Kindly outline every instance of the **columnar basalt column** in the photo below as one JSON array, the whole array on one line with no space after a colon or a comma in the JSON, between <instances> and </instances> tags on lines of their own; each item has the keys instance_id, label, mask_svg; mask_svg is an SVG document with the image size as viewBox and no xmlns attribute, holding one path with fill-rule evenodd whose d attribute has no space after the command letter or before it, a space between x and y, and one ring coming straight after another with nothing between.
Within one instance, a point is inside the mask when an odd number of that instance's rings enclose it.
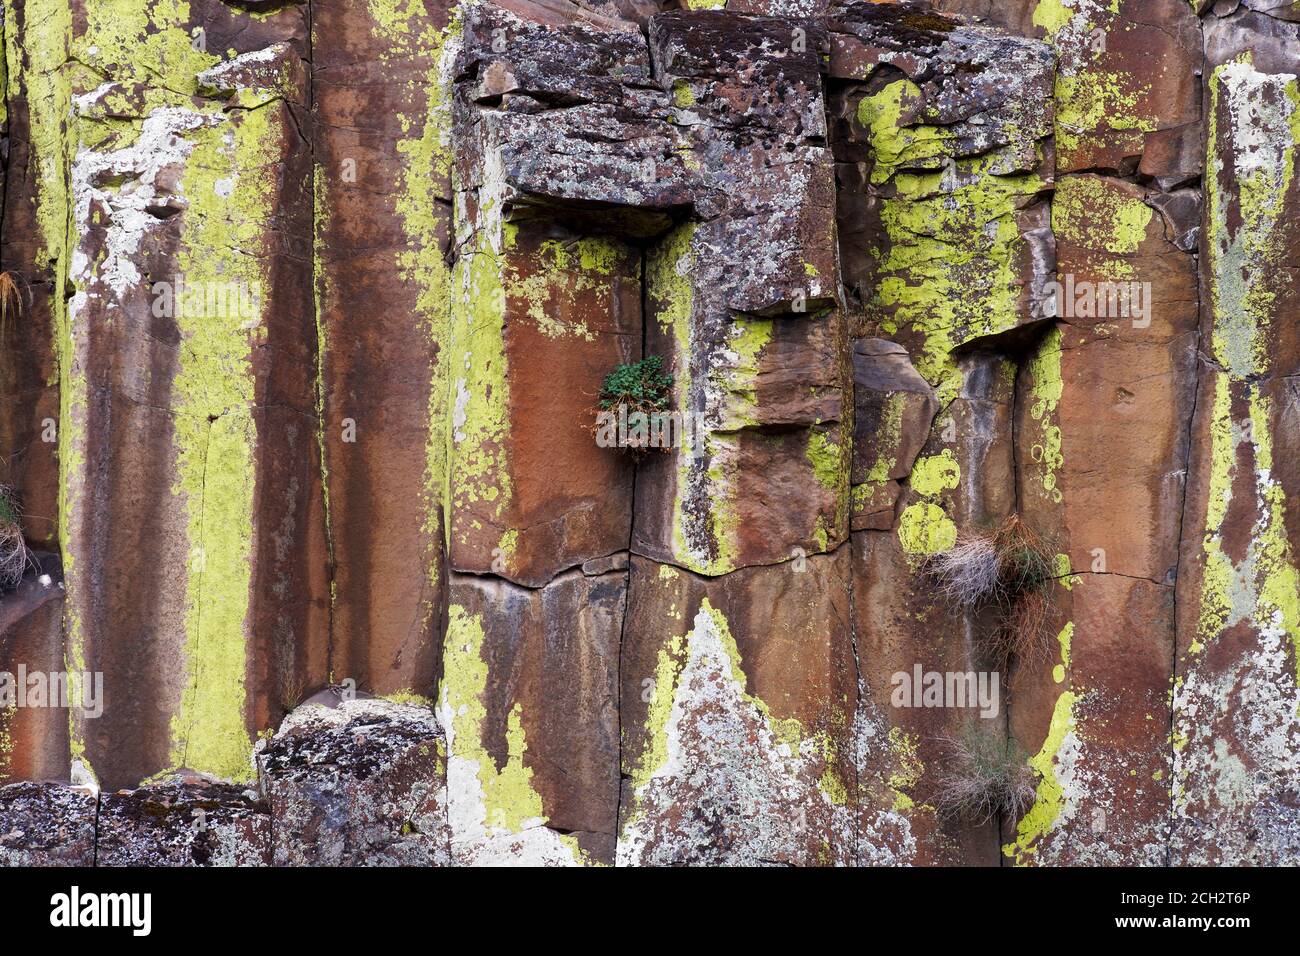
<instances>
[{"instance_id":1,"label":"columnar basalt column","mask_svg":"<svg viewBox=\"0 0 1300 956\"><path fill-rule=\"evenodd\" d=\"M1206 24L1208 100L1205 199L1202 239L1201 361L1178 585L1178 654L1174 692L1172 861L1184 864L1277 864L1294 859L1300 844L1300 790L1300 570L1295 503L1300 485L1292 449L1297 442L1294 379L1300 364L1300 334L1293 319L1300 304L1295 282L1300 216L1300 57L1300 27L1242 12L1233 18Z\"/></svg>"},{"instance_id":2,"label":"columnar basalt column","mask_svg":"<svg viewBox=\"0 0 1300 956\"><path fill-rule=\"evenodd\" d=\"M312 3L313 112L315 137L315 253L321 373L322 441L332 569L330 667L334 682L353 681L360 690L383 694L405 691L432 697L445 616L445 570L443 505L447 386L446 348L450 317L451 167L449 71L457 30L449 23L453 2L418 0L409 4L316 0Z\"/></svg>"},{"instance_id":3,"label":"columnar basalt column","mask_svg":"<svg viewBox=\"0 0 1300 956\"><path fill-rule=\"evenodd\" d=\"M702 12L661 14L649 24L658 84L673 97L672 123L681 128L681 154L694 183L695 214L652 249L647 262L647 352L665 355L677 382L677 413L699 427L694 444L645 463L639 472L633 548L642 554L709 575L835 549L847 536L850 439L846 409L847 349L837 276L833 169L828 149L819 67L826 36L822 22Z\"/></svg>"},{"instance_id":4,"label":"columnar basalt column","mask_svg":"<svg viewBox=\"0 0 1300 956\"><path fill-rule=\"evenodd\" d=\"M234 779L250 779L252 738L298 702L303 687L326 681L325 564L315 392L315 334L312 314L310 149L302 134L307 118L305 11L292 5L257 19L217 1L183 8L161 1L130 13L97 3L77 4L69 39L69 123L64 148L69 245L59 253L59 279L71 292L61 317L61 458L69 663L74 669L103 672L106 702L102 718L74 721L72 746L76 759L108 786L131 785L166 769L186 767Z\"/></svg>"},{"instance_id":5,"label":"columnar basalt column","mask_svg":"<svg viewBox=\"0 0 1300 956\"><path fill-rule=\"evenodd\" d=\"M1005 735L1006 672L982 650L982 638L996 623L994 611L956 609L939 595L928 570L930 558L951 548L961 534L988 532L1016 510L1013 415L1017 361L1047 321L1036 307L1056 267L1047 200L1054 176L1051 95L1054 57L1044 44L958 23L911 7L853 4L831 16L832 129L844 230L842 258L860 333L854 352L864 374L854 401L862 428L867 467L854 476L854 610L864 690L887 720L891 754L900 766L890 781L917 834L918 860L926 863L997 862L999 821L940 818L942 778L958 747L999 746ZM925 705L919 674L982 672L995 701L986 708ZM865 367L879 363L882 339L891 342L934 402L927 414L907 413L919 386L882 388Z\"/></svg>"},{"instance_id":6,"label":"columnar basalt column","mask_svg":"<svg viewBox=\"0 0 1300 956\"><path fill-rule=\"evenodd\" d=\"M1017 672L1011 704L1013 736L1038 750L1030 761L1040 776L1036 801L1004 848L1015 862L1152 865L1165 862L1170 784L1169 715L1179 534L1183 513L1188 428L1195 402L1197 300L1195 259L1175 242L1182 231L1157 211L1161 194L1120 180L1088 174L1059 179L1051 210L1061 286L1051 303L1059 321L1033 348L1017 378L1017 506L1027 522L1047 536L1062 575L1046 630L1046 648Z\"/></svg>"}]
</instances>

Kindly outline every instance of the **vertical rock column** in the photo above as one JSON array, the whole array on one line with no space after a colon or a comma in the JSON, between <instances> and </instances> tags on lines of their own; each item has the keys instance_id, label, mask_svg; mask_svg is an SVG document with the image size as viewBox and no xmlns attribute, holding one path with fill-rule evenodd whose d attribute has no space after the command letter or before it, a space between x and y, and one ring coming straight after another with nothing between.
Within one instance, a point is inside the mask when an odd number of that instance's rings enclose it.
<instances>
[{"instance_id":1,"label":"vertical rock column","mask_svg":"<svg viewBox=\"0 0 1300 956\"><path fill-rule=\"evenodd\" d=\"M10 149L0 181L4 197L0 204L0 266L17 284L19 303L0 332L0 481L13 490L24 511L23 529L34 548L58 549L60 504L58 469L59 378L55 328L62 305L55 281L66 229L66 117L69 97L67 54L70 28L67 4L44 0L7 0L3 7L4 52L0 75L4 97L0 119Z\"/></svg>"},{"instance_id":2,"label":"vertical rock column","mask_svg":"<svg viewBox=\"0 0 1300 956\"><path fill-rule=\"evenodd\" d=\"M1092 0L939 0L938 9L977 14L1018 33L1044 38L1059 56L1054 96L1058 185L1052 205L1063 293L1061 322L1025 358L1017 384L1018 494L1021 513L1040 531L1050 531L1064 570L1076 572L1056 591L1050 628L1057 636L1045 656L1018 680L1012 702L1012 734L1037 751L1030 762L1041 776L1038 799L1004 849L1017 863L1163 863L1166 844L1169 772L1167 684L1171 681L1174 591L1189 421L1197 399L1194 373L1195 249L1201 166L1201 39L1195 4L1103 3ZM1112 309L1132 288L1144 293L1147 316Z\"/></svg>"},{"instance_id":3,"label":"vertical rock column","mask_svg":"<svg viewBox=\"0 0 1300 956\"><path fill-rule=\"evenodd\" d=\"M1032 308L1056 268L1045 196L1053 181L1051 88L1055 60L1045 45L901 7L854 4L836 12L831 25L832 116L844 233L845 280L861 310L855 349L862 384L854 396L865 458L854 479L854 613L864 691L885 719L895 805L910 816L920 862L995 862L998 822L938 819L940 780L954 748L976 738L998 746L1005 732L1005 710L923 706L921 686L899 699L896 674L913 684L916 672L991 671L978 643L990 615L956 610L939 597L925 570L928 557L953 547L959 532L989 530L1015 509L1012 416L1017 355L1042 331L1043 318ZM882 339L903 347L887 376ZM920 395L913 375L923 381L935 404L926 410ZM1004 696L1009 674L1000 673L999 696Z\"/></svg>"},{"instance_id":4,"label":"vertical rock column","mask_svg":"<svg viewBox=\"0 0 1300 956\"><path fill-rule=\"evenodd\" d=\"M1300 217L1300 58L1300 28L1244 12L1228 20L1206 23L1208 92L1205 213L1201 252L1205 275L1201 317L1201 366L1178 588L1178 660L1174 697L1173 862L1184 864L1274 864L1293 860L1299 847L1300 767L1300 577L1295 506L1300 485L1293 453L1298 440L1294 378L1300 366L1300 338L1294 318L1300 303L1295 281Z\"/></svg>"},{"instance_id":5,"label":"vertical rock column","mask_svg":"<svg viewBox=\"0 0 1300 956\"><path fill-rule=\"evenodd\" d=\"M1165 862L1170 778L1168 739L1178 535L1182 519L1188 428L1194 406L1197 305L1195 258L1176 244L1177 230L1155 208L1162 194L1114 178L1072 174L1058 181L1051 212L1061 278L1060 320L1027 355L1017 381L1017 483L1020 514L1057 550L1060 579L1044 635L1046 649L1018 672L1011 704L1013 736L1035 751L1030 763L1040 776L1035 802L1004 849L1018 863L1154 865Z\"/></svg>"},{"instance_id":6,"label":"vertical rock column","mask_svg":"<svg viewBox=\"0 0 1300 956\"><path fill-rule=\"evenodd\" d=\"M647 352L664 355L676 378L677 413L700 427L695 444L649 460L638 473L634 548L645 555L709 575L834 549L846 539L848 522L849 422L842 397L848 375L843 316L839 310L832 163L827 148L819 55L827 43L822 22L683 11L653 17L649 28L659 85L673 97L672 122L681 129L681 153L694 183L696 214L653 247L647 259Z\"/></svg>"},{"instance_id":7,"label":"vertical rock column","mask_svg":"<svg viewBox=\"0 0 1300 956\"><path fill-rule=\"evenodd\" d=\"M47 675L62 671L64 666L63 615L64 593L52 577L43 582L35 571L22 581L16 590L6 594L0 606L0 672L11 675L14 683L5 690L25 694L23 706L0 706L0 783L25 780L67 780L70 775L69 729L68 712L60 706L61 701L51 701L48 681L39 698L27 692L25 677L31 674Z\"/></svg>"},{"instance_id":8,"label":"vertical rock column","mask_svg":"<svg viewBox=\"0 0 1300 956\"><path fill-rule=\"evenodd\" d=\"M332 563L331 678L380 695L406 691L432 697L445 612L445 566L442 504L447 413L446 358L450 298L451 182L448 22L451 2L425 0L404 4L318 0L312 4L317 297L321 354L322 436Z\"/></svg>"},{"instance_id":9,"label":"vertical rock column","mask_svg":"<svg viewBox=\"0 0 1300 956\"><path fill-rule=\"evenodd\" d=\"M295 705L303 688L325 681L325 564L315 401L315 335L312 315L310 145L303 138L307 97L305 10L293 5L257 17L215 1L191 5L158 0L127 11L95 3L77 4L70 33L70 121L63 170L69 231L57 281L72 290L61 324L61 468L65 506L69 666L104 673L105 715L73 724L73 753L107 786L131 785L169 768L186 767L231 779L249 779L253 736Z\"/></svg>"},{"instance_id":10,"label":"vertical rock column","mask_svg":"<svg viewBox=\"0 0 1300 956\"><path fill-rule=\"evenodd\" d=\"M448 360L447 470L449 607L438 708L448 737L447 781L453 860L481 864L524 861L548 865L613 861L619 780L618 661L627 583L633 466L623 451L596 445L595 405L605 375L641 355L641 256L630 241L666 227L669 209L683 205L683 188L667 143L668 126L653 113L667 109L665 96L649 88L649 52L635 27L541 26L502 10L478 6L466 12L463 46L455 68L456 234ZM658 157L665 163L664 183L646 167Z\"/></svg>"},{"instance_id":11,"label":"vertical rock column","mask_svg":"<svg viewBox=\"0 0 1300 956\"><path fill-rule=\"evenodd\" d=\"M55 328L63 297L54 294L66 227L65 149L68 96L67 11L45 3L9 2L2 9L4 46L0 59L0 131L7 148L0 179L0 267L16 285L16 297L7 302L7 318L0 326L0 484L6 485L20 511L20 524L29 546L44 551L58 550L60 503L58 474L59 378ZM0 609L0 672L17 676L25 671L44 674L64 670L63 595L55 573L49 588L38 583L38 570L33 568L15 591L4 596ZM0 779L66 779L69 773L68 712L57 706L0 707Z\"/></svg>"},{"instance_id":12,"label":"vertical rock column","mask_svg":"<svg viewBox=\"0 0 1300 956\"><path fill-rule=\"evenodd\" d=\"M694 197L692 216L654 245L647 257L647 352L666 355L676 378L677 412L699 426L695 445L646 461L638 470L633 562L622 656L623 788L617 861L626 864L822 864L855 862L863 845L874 862L909 860L913 849L908 825L860 775L861 747L875 744L858 708L857 671L849 619L848 503L852 420L847 405L849 354L839 292L832 169L819 64L827 40L821 21L685 11L652 17L650 31L659 86L670 94Z\"/></svg>"}]
</instances>

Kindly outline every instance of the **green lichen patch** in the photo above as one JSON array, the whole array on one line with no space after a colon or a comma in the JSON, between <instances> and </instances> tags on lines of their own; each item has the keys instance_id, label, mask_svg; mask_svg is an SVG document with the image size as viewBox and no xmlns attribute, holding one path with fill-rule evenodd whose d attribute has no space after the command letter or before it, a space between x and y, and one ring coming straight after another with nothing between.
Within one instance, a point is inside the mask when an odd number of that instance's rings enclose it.
<instances>
[{"instance_id":1,"label":"green lichen patch","mask_svg":"<svg viewBox=\"0 0 1300 956\"><path fill-rule=\"evenodd\" d=\"M868 305L868 319L889 338L907 330L920 341L913 362L945 405L960 393L961 377L951 350L972 338L1005 332L1021 323L1021 264L1026 252L1016 212L1047 185L1033 173L999 174L1000 153L957 159L950 157L945 130L919 125L906 117L920 93L906 80L898 80L862 100L858 110L877 156L872 181L893 186L880 202L880 223L888 242L880 258L876 290Z\"/></svg>"},{"instance_id":2,"label":"green lichen patch","mask_svg":"<svg viewBox=\"0 0 1300 956\"><path fill-rule=\"evenodd\" d=\"M1129 256L1135 254L1146 237L1147 229L1155 213L1153 209L1116 183L1092 176L1067 176L1058 182L1052 205L1052 229L1058 240L1089 248L1103 250L1115 256ZM1105 278L1119 279L1117 275L1109 275Z\"/></svg>"},{"instance_id":3,"label":"green lichen patch","mask_svg":"<svg viewBox=\"0 0 1300 956\"><path fill-rule=\"evenodd\" d=\"M172 763L233 780L251 777L251 742L245 723L246 622L250 600L257 433L253 418L255 386L250 354L264 335L263 316L247 317L232 309L211 310L207 302L202 310L184 310L177 318L183 344L174 385L177 492L185 503L189 552L185 614L187 682L172 724ZM188 284L236 283L249 290L254 301L265 302L269 281L263 261L242 252L263 246L275 214L276 176L282 132L272 110L258 110L199 127L182 182L189 201L177 267Z\"/></svg>"}]
</instances>

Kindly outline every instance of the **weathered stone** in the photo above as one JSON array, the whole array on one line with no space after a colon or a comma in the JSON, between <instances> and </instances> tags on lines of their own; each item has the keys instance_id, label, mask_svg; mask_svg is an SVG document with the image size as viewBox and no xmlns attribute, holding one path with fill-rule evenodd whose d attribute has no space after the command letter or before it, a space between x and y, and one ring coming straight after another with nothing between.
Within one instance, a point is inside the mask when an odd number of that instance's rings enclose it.
<instances>
[{"instance_id":1,"label":"weathered stone","mask_svg":"<svg viewBox=\"0 0 1300 956\"><path fill-rule=\"evenodd\" d=\"M1075 579L1068 593L1055 592L1053 614L1043 626L1054 638L1051 657L1032 660L1016 676L1012 713L1013 735L1028 747L1038 779L1035 803L1019 821L1008 827L1004 853L1018 865L1166 866L1171 757L1168 742L1169 643L1172 631L1173 593L1169 586L1115 574L1084 574Z\"/></svg>"},{"instance_id":2,"label":"weathered stone","mask_svg":"<svg viewBox=\"0 0 1300 956\"><path fill-rule=\"evenodd\" d=\"M56 550L58 542L59 489L57 445L60 415L59 362L56 331L61 297L56 294L57 244L66 228L66 194L61 169L63 154L59 147L67 118L59 110L67 105L58 68L66 59L68 38L59 31L57 20L37 3L7 3L2 14L8 64L0 72L2 151L0 158L0 184L4 189L0 212L0 268L17 287L17 301L8 303L8 317L0 334L0 477L0 482L12 490L26 512L23 529L32 545ZM25 60L31 68L17 68Z\"/></svg>"},{"instance_id":3,"label":"weathered stone","mask_svg":"<svg viewBox=\"0 0 1300 956\"><path fill-rule=\"evenodd\" d=\"M411 4L403 10L347 0L312 0L312 41L316 192L315 207L323 462L326 478L332 566L331 664L335 678L378 693L434 693L444 607L445 566L442 500L444 489L451 270L446 258L451 244L450 105L442 76L444 58L448 58L448 3Z\"/></svg>"},{"instance_id":4,"label":"weathered stone","mask_svg":"<svg viewBox=\"0 0 1300 956\"><path fill-rule=\"evenodd\" d=\"M0 675L6 691L0 695L0 783L18 780L70 780L69 714L62 699L51 700L50 677L60 678L65 669L63 620L64 594L57 558L47 556L25 576L16 589L0 597ZM44 681L43 697L37 701L26 699L26 679L37 673ZM68 688L68 703L85 701L84 687ZM2 698L23 693L22 702Z\"/></svg>"},{"instance_id":5,"label":"weathered stone","mask_svg":"<svg viewBox=\"0 0 1300 956\"><path fill-rule=\"evenodd\" d=\"M487 5L471 8L467 15L464 46L457 63L458 97L466 109L458 118L457 165L466 186L494 188L493 201L520 208L516 215L541 206L584 226L603 225L621 231L654 233L667 228L671 213L691 204L691 193L685 165L674 149L680 135L670 123L670 100L652 84L649 51L638 32L579 23L548 29Z\"/></svg>"},{"instance_id":6,"label":"weathered stone","mask_svg":"<svg viewBox=\"0 0 1300 956\"><path fill-rule=\"evenodd\" d=\"M1178 599L1178 651L1174 692L1171 861L1181 864L1279 864L1295 861L1300 770L1300 545L1292 507L1300 491L1300 472L1288 450L1296 441L1294 376L1300 371L1300 335L1290 318L1300 305L1291 275L1297 267L1300 184L1293 173L1300 156L1299 27L1287 24L1286 64L1236 16L1206 25L1209 72L1206 208L1201 243L1205 293L1201 303L1201 367L1191 441L1187 499L1182 531Z\"/></svg>"},{"instance_id":7,"label":"weathered stone","mask_svg":"<svg viewBox=\"0 0 1300 956\"><path fill-rule=\"evenodd\" d=\"M972 735L996 734L1009 676L982 651L981 636L997 623L990 609L967 610L951 606L938 595L926 568L929 557L952 547L959 533L983 531L1000 523L1015 508L1012 417L1015 365L1008 357L978 350L957 358L962 390L935 422L905 482L897 510L875 530L853 534L852 559L854 625L863 684L864 707L879 715L878 747L873 765L896 809L907 817L915 843L915 863L993 863L997 861L996 821L939 817L938 779L953 743ZM986 685L997 697L987 712L971 699L964 706L922 707L919 687L901 705L897 697L897 675L913 680L918 666L921 672L998 674L998 685Z\"/></svg>"},{"instance_id":8,"label":"weathered stone","mask_svg":"<svg viewBox=\"0 0 1300 956\"><path fill-rule=\"evenodd\" d=\"M260 746L257 758L261 792L271 812L273 865L445 865L450 862L447 793L447 753L445 737L432 711L427 707L375 699L343 700L336 708L307 704L291 713L271 740Z\"/></svg>"},{"instance_id":9,"label":"weathered stone","mask_svg":"<svg viewBox=\"0 0 1300 956\"><path fill-rule=\"evenodd\" d=\"M96 866L265 866L271 863L271 818L267 807L256 800L256 792L193 775L179 775L173 779L136 790L102 794L96 824Z\"/></svg>"},{"instance_id":10,"label":"weathered stone","mask_svg":"<svg viewBox=\"0 0 1300 956\"><path fill-rule=\"evenodd\" d=\"M1145 189L1113 179L1083 174L1060 180L1052 206L1061 286L1050 309L1062 319L1031 354L1022 373L1019 459L1023 471L1022 508L1037 510L1059 502L1065 511L1043 521L1078 572L1090 570L1099 547L1105 551L1104 570L1165 584L1173 584L1186 454L1186 430L1193 406L1197 290L1195 261L1167 238L1165 224L1148 203ZM1122 523L1112 519L1116 512L1127 515Z\"/></svg>"},{"instance_id":11,"label":"weathered stone","mask_svg":"<svg viewBox=\"0 0 1300 956\"><path fill-rule=\"evenodd\" d=\"M1031 762L1041 777L1037 799L1005 849L1020 863L1152 865L1165 862L1170 761L1167 734L1175 578L1187 454L1187 427L1195 402L1196 262L1172 241L1146 190L1130 183L1092 175L1071 175L1058 181L1052 212L1061 287L1049 311L1061 319L1028 354L1017 383L1017 454L1020 514L1058 553L1063 586L1054 589L1054 614L1042 625L1049 649L1017 674L1011 732L1036 753Z\"/></svg>"},{"instance_id":12,"label":"weathered stone","mask_svg":"<svg viewBox=\"0 0 1300 956\"><path fill-rule=\"evenodd\" d=\"M1160 193L1146 197L1145 201L1161 215L1165 228L1165 238L1185 253L1198 249L1202 208L1202 197L1200 189L1179 189L1172 192Z\"/></svg>"},{"instance_id":13,"label":"weathered stone","mask_svg":"<svg viewBox=\"0 0 1300 956\"><path fill-rule=\"evenodd\" d=\"M575 569L559 576L541 590L527 590L498 579L461 575L451 577L449 619L438 708L448 739L448 791L454 861L464 865L612 863L619 785L619 649L628 579L623 571L592 578Z\"/></svg>"},{"instance_id":14,"label":"weathered stone","mask_svg":"<svg viewBox=\"0 0 1300 956\"><path fill-rule=\"evenodd\" d=\"M710 864L822 865L853 862L863 854L875 862L906 862L911 846L907 821L887 807L860 801L855 754L870 730L857 727L857 677L849 620L847 551L842 548L833 555L808 557L779 567L741 570L712 581L634 556L622 658L623 774L618 860L623 865ZM858 833L868 833L870 846L859 849Z\"/></svg>"},{"instance_id":15,"label":"weathered stone","mask_svg":"<svg viewBox=\"0 0 1300 956\"><path fill-rule=\"evenodd\" d=\"M597 445L595 405L603 380L617 365L640 359L641 321L640 254L609 231L591 232L594 220L553 206L636 208L646 197L612 193L638 164L603 146L606 138L641 148L634 132L620 133L621 115L638 107L623 103L625 74L633 100L649 96L634 85L648 73L648 52L637 35L595 33L581 25L548 32L499 10L484 7L471 14L457 73L467 77L457 86L458 238L450 348L449 538L451 566L458 571L498 574L529 586L543 585L561 571L628 546L633 467L625 452ZM589 157L594 165L569 178L570 155ZM539 65L552 61L565 64L564 76L549 74ZM506 31L501 54L494 31Z\"/></svg>"},{"instance_id":16,"label":"weathered stone","mask_svg":"<svg viewBox=\"0 0 1300 956\"><path fill-rule=\"evenodd\" d=\"M1239 10L1234 15L1223 18L1206 18L1203 22L1204 49L1205 57L1204 70L1207 87L1213 70L1248 52L1256 69L1266 73L1296 72L1297 64L1295 42L1296 26L1292 23L1248 10Z\"/></svg>"},{"instance_id":17,"label":"weathered stone","mask_svg":"<svg viewBox=\"0 0 1300 956\"><path fill-rule=\"evenodd\" d=\"M589 576L598 576L615 571L627 571L629 564L629 554L624 551L612 555L587 561L582 566L583 574Z\"/></svg>"},{"instance_id":18,"label":"weathered stone","mask_svg":"<svg viewBox=\"0 0 1300 956\"><path fill-rule=\"evenodd\" d=\"M104 715L33 706L0 712L0 779L73 779L0 790L0 862L95 862L118 864L1290 864L1300 855L1300 550L1296 322L1300 18L1290 0L844 0L683 0L552 0L348 2L6 0L0 19L0 266L19 290L0 335L0 483L15 490L28 543L63 555L66 602L53 559L0 602L0 670L102 672ZM1025 597L950 599L942 555L1017 526L1039 535L1056 569L1034 594L1043 616L1009 657L991 645ZM594 417L607 373L653 354L674 378L666 452L614 448ZM1029 811L953 812L953 775L976 736L1008 754L1007 776L1038 780ZM993 695L927 701L920 683L932 674Z\"/></svg>"},{"instance_id":19,"label":"weathered stone","mask_svg":"<svg viewBox=\"0 0 1300 956\"><path fill-rule=\"evenodd\" d=\"M836 138L869 147L851 183L864 190L867 225L855 234L845 257L866 271L845 278L857 286L865 313L864 332L901 343L944 405L961 389L953 349L975 340L1018 335L1041 319L1031 309L1055 267L1047 205L1042 200L1054 178L1051 153L1053 56L1044 44L962 25L946 18L920 14L911 6L855 4L838 12L832 21L832 75L857 82L844 86L835 113L843 119ZM837 145L840 154L853 159L853 151Z\"/></svg>"},{"instance_id":20,"label":"weathered stone","mask_svg":"<svg viewBox=\"0 0 1300 956\"><path fill-rule=\"evenodd\" d=\"M144 778L181 765L231 778L250 779L252 735L277 721L304 686L324 682L328 634L319 624L326 592L314 367L315 331L312 313L310 157L299 134L306 104L305 19L287 7L251 29L238 25L247 16L213 1L134 20L78 6L71 42L74 57L98 71L74 78L69 197L73 242L63 260L68 288L61 439L68 563L97 569L68 580L69 657L103 673L110 701L102 719L73 723L73 744L105 786L133 786ZM200 26L212 49L231 50L227 60L191 47L189 30ZM220 91L218 101L197 96L202 88ZM140 46L148 32L158 43Z\"/></svg>"},{"instance_id":21,"label":"weathered stone","mask_svg":"<svg viewBox=\"0 0 1300 956\"><path fill-rule=\"evenodd\" d=\"M1242 5L1250 10L1269 15L1283 21L1300 22L1300 11L1296 5L1295 0L1242 0Z\"/></svg>"},{"instance_id":22,"label":"weathered stone","mask_svg":"<svg viewBox=\"0 0 1300 956\"><path fill-rule=\"evenodd\" d=\"M638 476L634 551L708 574L785 560L796 548L807 554L834 549L847 534L849 441L843 395L847 380L845 335L835 281L834 177L827 149L817 53L826 41L820 25L768 18L685 12L656 16L650 27L658 83L673 94L676 119L687 135L688 166L701 170L694 211L708 218L681 224L651 251L647 264L647 353L666 354L677 383L677 414L699 426L694 444L644 463ZM731 137L725 132L751 125L750 137Z\"/></svg>"},{"instance_id":23,"label":"weathered stone","mask_svg":"<svg viewBox=\"0 0 1300 956\"><path fill-rule=\"evenodd\" d=\"M1034 25L1042 28L1060 57L1057 87L1057 170L1104 169L1127 175L1141 158L1144 175L1178 178L1195 176L1201 166L1192 150L1157 151L1144 156L1150 137L1183 128L1191 143L1199 141L1201 48L1199 25L1192 9L1185 3L1151 4L1138 0L1125 0L1114 7L1092 0L1080 0L1071 8L1060 6L1054 14L1039 5L1033 13Z\"/></svg>"},{"instance_id":24,"label":"weathered stone","mask_svg":"<svg viewBox=\"0 0 1300 956\"><path fill-rule=\"evenodd\" d=\"M853 486L853 531L870 527L892 528L894 507L900 488L897 480L907 477L928 438L939 404L930 385L917 373L903 347L882 339L858 339L853 346L854 394L854 446L851 479ZM885 516L878 521L872 520L875 515Z\"/></svg>"},{"instance_id":25,"label":"weathered stone","mask_svg":"<svg viewBox=\"0 0 1300 956\"><path fill-rule=\"evenodd\" d=\"M95 792L59 783L18 782L0 788L0 867L92 866L95 858L95 827L97 800Z\"/></svg>"},{"instance_id":26,"label":"weathered stone","mask_svg":"<svg viewBox=\"0 0 1300 956\"><path fill-rule=\"evenodd\" d=\"M1181 182L1199 175L1201 37L1196 12L1189 3L1150 3L1140 0L1107 3L1100 0L1000 0L977 11L991 22L1026 36L1045 37L1060 58L1055 92L1057 165L1058 171L1105 170L1127 175L1140 168L1144 175ZM980 0L940 0L940 9L973 14L980 5Z\"/></svg>"}]
</instances>

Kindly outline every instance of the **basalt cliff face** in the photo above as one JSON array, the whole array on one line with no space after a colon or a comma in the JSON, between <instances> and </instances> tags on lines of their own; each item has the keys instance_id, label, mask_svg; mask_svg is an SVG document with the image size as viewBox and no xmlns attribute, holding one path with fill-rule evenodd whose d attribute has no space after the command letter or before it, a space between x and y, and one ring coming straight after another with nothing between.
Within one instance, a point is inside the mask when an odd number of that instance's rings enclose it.
<instances>
[{"instance_id":1,"label":"basalt cliff face","mask_svg":"<svg viewBox=\"0 0 1300 956\"><path fill-rule=\"evenodd\" d=\"M0 244L0 518L23 531L29 570L0 599L0 864L200 865L393 864L1276 864L1300 862L1300 23L1290 0L936 0L935 4L759 0L445 2L441 0L3 0L3 240ZM671 378L667 449L615 447L639 440L596 417L607 375L655 355Z\"/></svg>"}]
</instances>

